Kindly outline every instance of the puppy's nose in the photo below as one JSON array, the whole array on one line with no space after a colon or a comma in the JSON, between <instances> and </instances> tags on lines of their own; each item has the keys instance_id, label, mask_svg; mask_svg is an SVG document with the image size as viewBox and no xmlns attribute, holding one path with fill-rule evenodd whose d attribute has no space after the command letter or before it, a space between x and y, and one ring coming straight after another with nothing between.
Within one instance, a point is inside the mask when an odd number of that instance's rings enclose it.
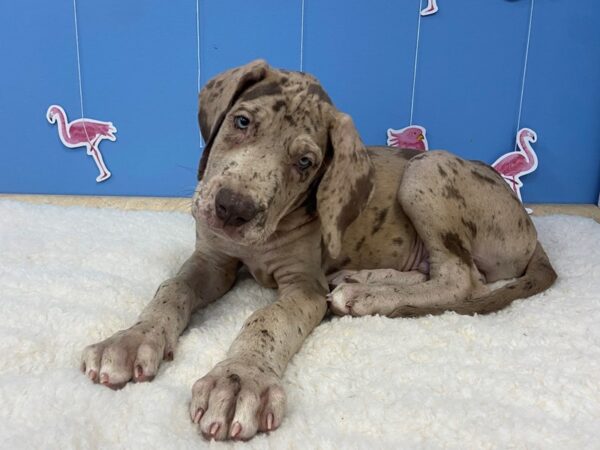
<instances>
[{"instance_id":1,"label":"puppy's nose","mask_svg":"<svg viewBox=\"0 0 600 450\"><path fill-rule=\"evenodd\" d=\"M248 197L234 192L227 188L222 188L217 193L215 200L215 209L217 217L223 221L225 225L240 226L248 222L256 216L257 212L257 208L254 202Z\"/></svg>"}]
</instances>

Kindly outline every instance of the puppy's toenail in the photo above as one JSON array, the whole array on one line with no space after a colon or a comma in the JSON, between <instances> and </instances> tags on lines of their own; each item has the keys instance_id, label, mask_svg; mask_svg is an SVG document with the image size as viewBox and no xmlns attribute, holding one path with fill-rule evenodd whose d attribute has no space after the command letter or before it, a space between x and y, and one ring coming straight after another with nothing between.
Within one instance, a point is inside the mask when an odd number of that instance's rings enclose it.
<instances>
[{"instance_id":1,"label":"puppy's toenail","mask_svg":"<svg viewBox=\"0 0 600 450\"><path fill-rule=\"evenodd\" d=\"M91 369L88 373L88 377L93 381L95 380L96 376L96 371L92 370Z\"/></svg>"},{"instance_id":2,"label":"puppy's toenail","mask_svg":"<svg viewBox=\"0 0 600 450\"><path fill-rule=\"evenodd\" d=\"M108 374L104 373L101 373L100 376L100 383L104 384L108 384L109 382L109 378Z\"/></svg>"},{"instance_id":3,"label":"puppy's toenail","mask_svg":"<svg viewBox=\"0 0 600 450\"><path fill-rule=\"evenodd\" d=\"M193 422L197 424L199 423L204 413L204 411L201 407L200 409L198 409L194 417L193 418Z\"/></svg>"},{"instance_id":4,"label":"puppy's toenail","mask_svg":"<svg viewBox=\"0 0 600 450\"><path fill-rule=\"evenodd\" d=\"M143 376L143 368L140 366L142 365L136 365L135 370L135 377L139 379L140 378Z\"/></svg>"},{"instance_id":5,"label":"puppy's toenail","mask_svg":"<svg viewBox=\"0 0 600 450\"><path fill-rule=\"evenodd\" d=\"M232 438L236 438L240 433L242 429L242 428L239 422L235 422L232 427L231 432L230 434Z\"/></svg>"},{"instance_id":6,"label":"puppy's toenail","mask_svg":"<svg viewBox=\"0 0 600 450\"><path fill-rule=\"evenodd\" d=\"M270 431L272 430L273 426L273 422L274 418L272 413L269 413L267 417L267 430Z\"/></svg>"},{"instance_id":7,"label":"puppy's toenail","mask_svg":"<svg viewBox=\"0 0 600 450\"><path fill-rule=\"evenodd\" d=\"M218 423L213 423L211 426L210 431L210 435L214 437L215 437L218 432L219 428L220 428L220 424Z\"/></svg>"}]
</instances>

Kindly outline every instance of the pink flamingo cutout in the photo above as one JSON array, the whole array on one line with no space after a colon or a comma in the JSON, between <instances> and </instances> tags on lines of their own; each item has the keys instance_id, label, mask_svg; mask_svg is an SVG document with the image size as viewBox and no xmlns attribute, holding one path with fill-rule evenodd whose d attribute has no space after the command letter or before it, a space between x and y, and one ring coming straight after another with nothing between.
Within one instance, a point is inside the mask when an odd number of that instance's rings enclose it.
<instances>
[{"instance_id":1,"label":"pink flamingo cutout","mask_svg":"<svg viewBox=\"0 0 600 450\"><path fill-rule=\"evenodd\" d=\"M428 4L426 8L422 9L420 13L421 16L426 16L431 15L437 12L438 11L437 0L428 0Z\"/></svg>"},{"instance_id":2,"label":"pink flamingo cutout","mask_svg":"<svg viewBox=\"0 0 600 450\"><path fill-rule=\"evenodd\" d=\"M520 177L536 170L538 163L538 159L536 154L531 145L537 141L537 134L532 130L528 128L524 128L518 131L516 139L519 150L507 153L498 158L492 165L492 166L504 179L518 196L519 200L522 200L520 189L523 184Z\"/></svg>"},{"instance_id":3,"label":"pink flamingo cutout","mask_svg":"<svg viewBox=\"0 0 600 450\"><path fill-rule=\"evenodd\" d=\"M428 142L426 136L426 130L424 127L417 125L412 125L401 129L387 129L387 145L394 147L408 149L413 149L423 151L428 151Z\"/></svg>"},{"instance_id":4,"label":"pink flamingo cutout","mask_svg":"<svg viewBox=\"0 0 600 450\"><path fill-rule=\"evenodd\" d=\"M113 134L117 131L112 122L103 122L91 119L84 118L75 120L69 123L64 109L58 105L51 105L47 111L47 119L52 125L58 121L58 130L60 139L65 146L72 148L86 147L86 154L92 156L98 168L100 173L96 180L98 182L102 182L109 178L111 174L105 164L101 153L98 147L100 143L104 138L115 142L116 138Z\"/></svg>"}]
</instances>

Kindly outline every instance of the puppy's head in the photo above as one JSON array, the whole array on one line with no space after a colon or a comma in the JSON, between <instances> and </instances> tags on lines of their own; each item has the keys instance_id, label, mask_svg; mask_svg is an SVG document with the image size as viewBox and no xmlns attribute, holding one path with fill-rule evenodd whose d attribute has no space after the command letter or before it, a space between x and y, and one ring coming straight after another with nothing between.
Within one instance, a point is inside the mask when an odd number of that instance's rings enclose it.
<instances>
[{"instance_id":1,"label":"puppy's head","mask_svg":"<svg viewBox=\"0 0 600 450\"><path fill-rule=\"evenodd\" d=\"M349 116L337 111L317 80L309 74L273 69L263 60L258 60L220 74L207 83L200 94L199 123L206 145L200 162L198 174L199 184L194 201L194 209L197 220L204 220L215 231L243 244L263 243L276 229L281 220L289 213L303 207L309 215L318 210L325 240L331 253L339 252L343 231L356 217L366 202L372 189L371 166L365 149Z\"/></svg>"}]
</instances>

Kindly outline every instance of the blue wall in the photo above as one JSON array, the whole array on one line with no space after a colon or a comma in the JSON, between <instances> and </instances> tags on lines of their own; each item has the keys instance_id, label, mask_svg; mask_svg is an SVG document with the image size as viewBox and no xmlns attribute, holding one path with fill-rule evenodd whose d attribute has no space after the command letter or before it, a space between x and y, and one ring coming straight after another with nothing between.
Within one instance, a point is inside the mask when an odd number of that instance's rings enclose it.
<instances>
[{"instance_id":1,"label":"blue wall","mask_svg":"<svg viewBox=\"0 0 600 450\"><path fill-rule=\"evenodd\" d=\"M0 150L0 192L73 194L184 196L192 193L200 150L196 118L196 0L171 2L155 0L133 1L114 0L78 1L84 100L87 117L113 121L118 129L116 142L103 141L101 148L113 178L96 184L97 168L83 150L67 150L58 139L57 130L44 119L47 107L54 102L62 105L73 120L79 117L79 107L72 2L64 1L21 0L0 2L0 128L3 140ZM530 1L526 0L439 0L439 13L422 19L414 122L426 127L431 148L447 148L461 155L490 162L513 148ZM537 131L539 137L535 147L540 160L538 171L524 178L523 198L532 202L596 202L600 186L600 2L583 3L566 0L538 0L535 7L522 124ZM306 0L304 69L318 76L338 107L353 116L366 143L384 144L386 128L408 126L418 4L416 0L340 1ZM301 1L261 0L200 0L202 82L225 69L261 56L277 67L299 69Z\"/></svg>"}]
</instances>

